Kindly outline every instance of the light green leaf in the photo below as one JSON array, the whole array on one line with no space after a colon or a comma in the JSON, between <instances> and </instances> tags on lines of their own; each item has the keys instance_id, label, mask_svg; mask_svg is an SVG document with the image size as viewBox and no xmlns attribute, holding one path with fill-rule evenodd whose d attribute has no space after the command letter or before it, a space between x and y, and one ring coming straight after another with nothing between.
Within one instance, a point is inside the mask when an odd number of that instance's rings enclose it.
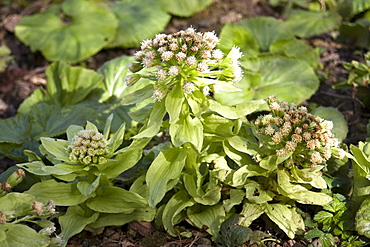
<instances>
[{"instance_id":1,"label":"light green leaf","mask_svg":"<svg viewBox=\"0 0 370 247\"><path fill-rule=\"evenodd\" d=\"M147 207L145 208L137 208L132 212L128 213L107 214L101 213L96 221L88 225L91 227L95 228L99 228L107 226L121 226L134 221L141 221L152 222L154 219L157 210L154 208Z\"/></svg>"},{"instance_id":2,"label":"light green leaf","mask_svg":"<svg viewBox=\"0 0 370 247\"><path fill-rule=\"evenodd\" d=\"M167 95L166 99L165 100L165 106L167 111L169 115L169 123L171 124L178 121L180 113L182 109L184 100L185 100L184 95L184 93L182 87L178 82Z\"/></svg>"},{"instance_id":3,"label":"light green leaf","mask_svg":"<svg viewBox=\"0 0 370 247\"><path fill-rule=\"evenodd\" d=\"M241 214L244 216L240 218L239 223L241 225L247 227L249 227L254 220L264 213L264 212L261 206L257 204L246 202L243 203L243 208Z\"/></svg>"},{"instance_id":4,"label":"light green leaf","mask_svg":"<svg viewBox=\"0 0 370 247\"><path fill-rule=\"evenodd\" d=\"M214 140L218 140L221 141L229 137L234 135L233 131L235 126L236 125L234 121L223 117L213 113L208 113L201 116L203 117L204 135L208 137L212 136Z\"/></svg>"},{"instance_id":5,"label":"light green leaf","mask_svg":"<svg viewBox=\"0 0 370 247\"><path fill-rule=\"evenodd\" d=\"M242 27L231 23L226 23L223 27L220 34L220 43L217 47L226 53L230 51L234 45L235 46L239 47L243 54L242 60L251 57L255 56L259 54L259 48L257 44L255 39L249 31Z\"/></svg>"},{"instance_id":6,"label":"light green leaf","mask_svg":"<svg viewBox=\"0 0 370 247\"><path fill-rule=\"evenodd\" d=\"M143 138L139 139L135 139L127 148L125 148L123 152L122 150L112 159L105 163L98 166L99 170L96 175L103 173L110 179L116 177L123 172L131 168L138 162L142 155L142 151L151 139L149 138Z\"/></svg>"},{"instance_id":7,"label":"light green leaf","mask_svg":"<svg viewBox=\"0 0 370 247\"><path fill-rule=\"evenodd\" d=\"M185 164L186 158L186 150L181 147L177 147L162 151L161 151L152 163L148 170L146 177L147 185L149 189L150 194L148 202L150 207L153 207L159 203L162 199L167 191L171 189L176 184L173 184L171 188L168 184L172 181L177 181L179 178Z\"/></svg>"},{"instance_id":8,"label":"light green leaf","mask_svg":"<svg viewBox=\"0 0 370 247\"><path fill-rule=\"evenodd\" d=\"M287 197L297 201L301 203L306 204L324 205L332 201L333 200L330 196L323 193L318 192L310 191L305 187L301 185L291 183L289 176L289 174L284 170L279 169L277 172L278 180L279 188L278 186L278 191L283 195Z\"/></svg>"},{"instance_id":9,"label":"light green leaf","mask_svg":"<svg viewBox=\"0 0 370 247\"><path fill-rule=\"evenodd\" d=\"M216 204L218 205L210 206L206 206L196 205L192 207L187 209L187 215L192 223L196 226L201 229L205 226L207 227L206 231L215 237L219 234L219 232L222 222L224 222L225 218L225 212L222 204Z\"/></svg>"},{"instance_id":10,"label":"light green leaf","mask_svg":"<svg viewBox=\"0 0 370 247\"><path fill-rule=\"evenodd\" d=\"M41 140L43 147L47 151L54 156L55 156L55 158L61 161L66 161L66 162L70 161L69 158L68 147L70 143L68 141L60 139L49 138L47 137L42 137Z\"/></svg>"},{"instance_id":11,"label":"light green leaf","mask_svg":"<svg viewBox=\"0 0 370 247\"><path fill-rule=\"evenodd\" d=\"M102 65L97 71L97 72L103 76L104 80L103 82L105 87L104 93L101 99L104 100L108 99L113 96L120 98L125 94L128 88L124 80L128 73L130 73L128 67L129 64L134 61L133 57L127 56L123 56L110 60Z\"/></svg>"},{"instance_id":12,"label":"light green leaf","mask_svg":"<svg viewBox=\"0 0 370 247\"><path fill-rule=\"evenodd\" d=\"M368 10L370 7L370 2L367 0L352 0L352 7L351 14L354 15L358 14L359 13L365 11L363 10Z\"/></svg>"},{"instance_id":13,"label":"light green leaf","mask_svg":"<svg viewBox=\"0 0 370 247\"><path fill-rule=\"evenodd\" d=\"M13 247L17 246L38 247L44 247L49 246L49 237L45 235L37 233L35 230L25 225L19 224L0 224L0 232L5 232L6 236L6 240L0 241L1 246L8 247L6 246Z\"/></svg>"},{"instance_id":14,"label":"light green leaf","mask_svg":"<svg viewBox=\"0 0 370 247\"><path fill-rule=\"evenodd\" d=\"M23 212L22 208L23 209L28 209L33 201L35 200L35 196L27 194L15 192L13 192L5 195L6 196L1 197L0 204L0 208L1 212L5 214L10 215L18 213L17 211Z\"/></svg>"},{"instance_id":15,"label":"light green leaf","mask_svg":"<svg viewBox=\"0 0 370 247\"><path fill-rule=\"evenodd\" d=\"M153 91L154 89L152 84L149 84L133 92L128 94L123 97L121 103L124 105L129 105L139 103L153 96ZM140 83L137 83L134 85L138 84Z\"/></svg>"},{"instance_id":16,"label":"light green leaf","mask_svg":"<svg viewBox=\"0 0 370 247\"><path fill-rule=\"evenodd\" d=\"M246 164L234 172L232 179L232 185L237 187L242 186L243 186L248 183L248 180L246 180L250 177L257 176L268 176L268 171L264 169L257 165L250 164Z\"/></svg>"},{"instance_id":17,"label":"light green leaf","mask_svg":"<svg viewBox=\"0 0 370 247\"><path fill-rule=\"evenodd\" d=\"M68 239L76 234L80 232L89 224L93 222L98 218L99 214L100 213L89 211L89 210L77 205L78 206L73 206L69 207L65 215L59 217L59 222L62 231L60 235L63 236L64 243L63 246L64 246L68 243Z\"/></svg>"},{"instance_id":18,"label":"light green leaf","mask_svg":"<svg viewBox=\"0 0 370 247\"><path fill-rule=\"evenodd\" d=\"M237 23L237 25L242 27L249 32L254 39L258 46L261 52L265 52L269 51L270 45L277 40L284 39L288 39L294 36L290 29L286 28L284 22L280 20L270 17L262 16L264 17L258 17L250 19L243 20Z\"/></svg>"},{"instance_id":19,"label":"light green leaf","mask_svg":"<svg viewBox=\"0 0 370 247\"><path fill-rule=\"evenodd\" d=\"M188 142L192 144L200 151L202 147L203 141L203 126L200 120L196 117L192 118L189 112L185 114L181 114L177 122L170 125L170 132L171 140L174 146L179 147Z\"/></svg>"},{"instance_id":20,"label":"light green leaf","mask_svg":"<svg viewBox=\"0 0 370 247\"><path fill-rule=\"evenodd\" d=\"M298 104L312 96L317 90L319 85L319 81L312 67L304 61L277 56L264 56L246 61L241 64L245 67L243 79L234 85L242 89L242 91L238 92L221 93L216 95L217 100L221 102L221 104L233 105L242 104L254 99L265 99L272 95L276 96L280 101L286 101ZM295 89L294 94L291 93L291 88Z\"/></svg>"},{"instance_id":21,"label":"light green leaf","mask_svg":"<svg viewBox=\"0 0 370 247\"><path fill-rule=\"evenodd\" d=\"M92 193L96 190L99 185L100 178L100 174L92 183L90 183L87 181L81 181L77 183L77 187L78 189L81 193L82 194L87 197L91 195L91 193Z\"/></svg>"},{"instance_id":22,"label":"light green leaf","mask_svg":"<svg viewBox=\"0 0 370 247\"><path fill-rule=\"evenodd\" d=\"M37 200L44 201L53 200L57 206L71 206L79 204L83 202L88 198L82 195L78 189L76 184L61 183L54 180L49 180L41 182L35 184L27 191L24 193L30 194L36 196Z\"/></svg>"},{"instance_id":23,"label":"light green leaf","mask_svg":"<svg viewBox=\"0 0 370 247\"><path fill-rule=\"evenodd\" d=\"M139 47L140 41L153 38L155 34L162 32L165 28L170 19L170 15L163 10L161 5L158 1L144 0L139 1L131 0L119 0L121 1L116 1L109 5L110 9L115 15L118 20L118 27L115 39L107 45L108 48L119 47Z\"/></svg>"},{"instance_id":24,"label":"light green leaf","mask_svg":"<svg viewBox=\"0 0 370 247\"><path fill-rule=\"evenodd\" d=\"M218 113L224 117L230 119L234 119L243 118L247 115L248 115L252 113L258 109L263 105L266 103L264 99L259 99L261 100L254 100L235 105L229 106L222 105L216 101L211 100L210 103L210 110L212 110Z\"/></svg>"},{"instance_id":25,"label":"light green leaf","mask_svg":"<svg viewBox=\"0 0 370 247\"><path fill-rule=\"evenodd\" d=\"M268 190L264 190L262 186L258 183L254 181L248 181L244 187L246 191L246 197L248 200L249 201L253 203L260 204L270 201L272 201L275 195L272 191Z\"/></svg>"},{"instance_id":26,"label":"light green leaf","mask_svg":"<svg viewBox=\"0 0 370 247\"><path fill-rule=\"evenodd\" d=\"M302 218L300 214L297 213L294 207L289 209L286 205L282 204L273 204L263 203L265 204L261 204L261 206L263 210L271 220L279 226L279 228L285 232L289 238L294 239L295 235L296 234L298 230L303 230L304 228L304 223Z\"/></svg>"},{"instance_id":27,"label":"light green leaf","mask_svg":"<svg viewBox=\"0 0 370 247\"><path fill-rule=\"evenodd\" d=\"M207 191L203 191L202 187L197 185L196 180L195 182L196 177L193 175L188 174L184 174L183 177L184 184L186 189L189 194L193 197L194 201L203 205L214 205L220 201L221 197L221 191L222 187L220 186L216 186Z\"/></svg>"},{"instance_id":28,"label":"light green leaf","mask_svg":"<svg viewBox=\"0 0 370 247\"><path fill-rule=\"evenodd\" d=\"M50 97L54 104L63 106L70 105L74 105L79 102L85 99L90 92L95 88L99 86L102 82L102 78L99 74L92 70L87 69L80 67L71 67L64 62L56 62L51 64L46 71L47 81L47 87L48 93ZM78 0L83 1L85 0Z\"/></svg>"},{"instance_id":29,"label":"light green leaf","mask_svg":"<svg viewBox=\"0 0 370 247\"><path fill-rule=\"evenodd\" d=\"M223 200L222 203L224 204L225 212L227 213L231 211L235 205L240 205L245 197L245 191L244 191L240 189L230 189L230 199Z\"/></svg>"},{"instance_id":30,"label":"light green leaf","mask_svg":"<svg viewBox=\"0 0 370 247\"><path fill-rule=\"evenodd\" d=\"M154 104L148 120L147 121L147 122L138 134L133 137L137 139L141 138L150 137L150 138L156 135L159 131L163 121L163 119L166 113L165 105L164 101L158 101L154 103Z\"/></svg>"},{"instance_id":31,"label":"light green leaf","mask_svg":"<svg viewBox=\"0 0 370 247\"><path fill-rule=\"evenodd\" d=\"M370 197L368 196L362 203L360 208L359 209L356 214L355 222L355 226L358 233L365 236L369 238L370 236L370 214L369 216L370 208Z\"/></svg>"},{"instance_id":32,"label":"light green leaf","mask_svg":"<svg viewBox=\"0 0 370 247\"><path fill-rule=\"evenodd\" d=\"M212 0L186 0L188 1L176 0L169 1L163 0L159 0L163 5L163 7L165 10L173 15L184 17L189 17L194 14L201 11L211 4Z\"/></svg>"},{"instance_id":33,"label":"light green leaf","mask_svg":"<svg viewBox=\"0 0 370 247\"><path fill-rule=\"evenodd\" d=\"M120 147L124 140L125 129L126 123L122 123L119 128L113 135L109 140L108 143L108 147L111 148L111 151L114 152Z\"/></svg>"},{"instance_id":34,"label":"light green leaf","mask_svg":"<svg viewBox=\"0 0 370 247\"><path fill-rule=\"evenodd\" d=\"M147 203L145 199L139 195L133 192L128 191L118 187L108 186L100 189L95 192L97 193L96 197L89 198L86 202L86 205L93 210L98 212L107 213L129 213L133 212L137 208L147 207Z\"/></svg>"},{"instance_id":35,"label":"light green leaf","mask_svg":"<svg viewBox=\"0 0 370 247\"><path fill-rule=\"evenodd\" d=\"M199 118L201 118L201 115L207 111L209 110L209 98L208 100L201 91L197 88L190 94L185 94L185 96L189 105L191 109L191 113L195 116Z\"/></svg>"},{"instance_id":36,"label":"light green leaf","mask_svg":"<svg viewBox=\"0 0 370 247\"><path fill-rule=\"evenodd\" d=\"M323 33L331 30L340 24L341 20L341 16L335 11L329 11L331 10L320 12L294 9L290 12L287 20L284 24L293 31L296 36L303 37L309 37Z\"/></svg>"},{"instance_id":37,"label":"light green leaf","mask_svg":"<svg viewBox=\"0 0 370 247\"><path fill-rule=\"evenodd\" d=\"M100 50L113 39L115 34L118 23L113 13L109 11L105 4L82 0L65 0L62 4L52 6L45 11L31 16L24 16L15 28L16 36L24 43L31 46L32 51L40 50L47 60L56 61L64 61L74 63L81 61L96 53Z\"/></svg>"},{"instance_id":38,"label":"light green leaf","mask_svg":"<svg viewBox=\"0 0 370 247\"><path fill-rule=\"evenodd\" d=\"M167 232L172 236L176 236L178 235L178 231L174 228L174 220L175 218L182 210L195 204L194 200L189 196L185 190L181 190L178 192L173 196L171 198L167 203L165 206L162 216L163 225Z\"/></svg>"},{"instance_id":39,"label":"light green leaf","mask_svg":"<svg viewBox=\"0 0 370 247\"><path fill-rule=\"evenodd\" d=\"M331 107L327 107L321 106L310 112L314 115L326 120L332 121L334 125L333 129L331 131L334 135L334 137L338 138L339 142L343 141L346 137L348 132L348 125L342 113L335 108Z\"/></svg>"}]
</instances>

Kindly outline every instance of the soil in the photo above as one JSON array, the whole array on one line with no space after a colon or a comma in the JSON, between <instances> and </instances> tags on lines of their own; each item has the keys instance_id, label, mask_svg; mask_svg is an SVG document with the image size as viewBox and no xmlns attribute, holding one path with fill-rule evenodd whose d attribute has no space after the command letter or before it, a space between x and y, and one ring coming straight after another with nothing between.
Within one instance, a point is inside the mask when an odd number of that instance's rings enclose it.
<instances>
[{"instance_id":1,"label":"soil","mask_svg":"<svg viewBox=\"0 0 370 247\"><path fill-rule=\"evenodd\" d=\"M43 11L50 4L50 0L17 0L0 3L0 45L5 44L11 49L13 58L4 73L0 73L0 118L8 118L15 115L20 104L27 97L38 87L46 84L45 71L49 63L42 56L39 52L32 52L28 47L14 37L14 27L21 16ZM309 105L332 106L342 112L349 126L349 133L344 142L348 144L355 144L366 139L366 129L370 116L370 110L365 105L357 93L357 89L349 87L342 90L333 90L332 85L346 78L348 73L340 64L354 60L363 61L361 51L355 50L350 46L336 43L327 33L305 41L313 47L321 47L325 49L321 56L324 69L320 76L324 78L318 91L304 104ZM184 239L172 238L148 223L142 222L134 222L121 227L107 227L101 232L92 233L88 231L84 231L70 239L68 247L83 246L123 246L127 247L150 246L196 246L201 247L216 246L210 241L210 236L193 228L193 237ZM272 16L276 18L282 18L279 11L270 7L267 0L214 0L212 4L203 11L189 18L173 17L166 28L165 33L172 33L191 26L200 31L215 31L219 34L223 24L229 22L234 23L242 19L252 18L258 16ZM111 49L102 51L85 61L83 65L96 70L105 62L119 56L132 55L137 49ZM280 239L280 243L273 241L264 242L268 246L282 247L295 246L308 246L303 240L284 240L281 235L269 235L273 238ZM11 160L4 158L0 162L0 173L15 163ZM260 230L267 232L269 226L263 226ZM370 93L369 88L365 88L365 95Z\"/></svg>"}]
</instances>

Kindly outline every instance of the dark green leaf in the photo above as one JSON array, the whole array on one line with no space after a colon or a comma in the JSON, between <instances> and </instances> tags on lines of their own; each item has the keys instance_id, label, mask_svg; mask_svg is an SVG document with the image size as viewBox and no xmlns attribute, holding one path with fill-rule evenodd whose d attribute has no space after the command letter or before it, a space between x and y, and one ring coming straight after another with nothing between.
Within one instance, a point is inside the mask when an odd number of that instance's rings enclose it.
<instances>
[{"instance_id":1,"label":"dark green leaf","mask_svg":"<svg viewBox=\"0 0 370 247\"><path fill-rule=\"evenodd\" d=\"M216 241L219 246L224 247L233 247L238 245L244 243L249 240L249 236L252 231L252 230L246 227L242 226L238 224L240 216L241 215L233 214L221 224L220 232L218 236Z\"/></svg>"}]
</instances>

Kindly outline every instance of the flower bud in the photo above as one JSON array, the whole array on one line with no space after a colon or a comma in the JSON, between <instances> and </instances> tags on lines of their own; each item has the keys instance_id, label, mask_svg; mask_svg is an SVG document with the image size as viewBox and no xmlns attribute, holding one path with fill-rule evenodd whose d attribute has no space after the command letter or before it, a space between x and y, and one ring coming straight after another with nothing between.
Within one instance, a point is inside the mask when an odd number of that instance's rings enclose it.
<instances>
[{"instance_id":1,"label":"flower bud","mask_svg":"<svg viewBox=\"0 0 370 247\"><path fill-rule=\"evenodd\" d=\"M11 175L7 180L7 182L11 185L9 186L13 187L19 184L24 179L25 175L25 173L23 169L17 169L16 171L11 174Z\"/></svg>"},{"instance_id":2,"label":"flower bud","mask_svg":"<svg viewBox=\"0 0 370 247\"><path fill-rule=\"evenodd\" d=\"M1 190L5 192L7 192L13 187L6 181L5 181L1 183Z\"/></svg>"},{"instance_id":3,"label":"flower bud","mask_svg":"<svg viewBox=\"0 0 370 247\"><path fill-rule=\"evenodd\" d=\"M142 64L138 63L130 63L128 69L129 67L129 70L133 73L135 73L139 71L143 68Z\"/></svg>"},{"instance_id":4,"label":"flower bud","mask_svg":"<svg viewBox=\"0 0 370 247\"><path fill-rule=\"evenodd\" d=\"M0 213L0 224L5 224L7 222L7 218L5 214L1 212Z\"/></svg>"},{"instance_id":5,"label":"flower bud","mask_svg":"<svg viewBox=\"0 0 370 247\"><path fill-rule=\"evenodd\" d=\"M44 211L44 207L43 203L36 201L35 200L32 204L32 209L35 213L37 216L41 216L42 215Z\"/></svg>"},{"instance_id":6,"label":"flower bud","mask_svg":"<svg viewBox=\"0 0 370 247\"><path fill-rule=\"evenodd\" d=\"M127 86L131 86L135 84L136 82L140 80L141 76L138 74L131 74L127 76L126 75L125 82Z\"/></svg>"}]
</instances>

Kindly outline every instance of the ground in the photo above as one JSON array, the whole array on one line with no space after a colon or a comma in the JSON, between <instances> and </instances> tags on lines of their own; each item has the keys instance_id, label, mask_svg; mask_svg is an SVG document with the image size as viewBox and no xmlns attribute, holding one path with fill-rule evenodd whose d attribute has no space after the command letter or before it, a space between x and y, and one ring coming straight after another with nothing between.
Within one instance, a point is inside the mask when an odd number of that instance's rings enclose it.
<instances>
[{"instance_id":1,"label":"ground","mask_svg":"<svg viewBox=\"0 0 370 247\"><path fill-rule=\"evenodd\" d=\"M8 4L0 5L0 44L6 44L11 50L14 58L10 63L5 72L0 75L0 118L7 118L15 115L18 107L23 100L32 93L35 88L45 85L45 70L48 64L39 52L31 52L29 48L16 39L13 32L14 26L22 15L40 12L45 9L50 1L44 1L18 0ZM323 81L319 89L305 104L315 104L323 106L332 106L342 112L349 125L349 133L344 142L348 144L357 144L357 142L366 138L366 125L370 116L370 110L365 108L363 103L357 96L355 88L348 88L344 90L333 90L332 85L347 76L347 72L341 65L341 61L362 60L362 54L357 53L349 46L342 44L335 43L327 33L310 39L306 42L313 47L326 48L321 57L325 72ZM86 231L73 237L69 242L68 246L107 246L111 247L126 246L195 246L202 247L213 246L208 235L194 229L193 238L187 239L170 238L164 232L157 230L149 223L135 222L122 227L108 227L101 232L93 234ZM258 16L273 16L277 18L281 18L278 11L270 7L267 0L214 0L212 4L203 11L189 18L173 17L166 29L165 33L171 33L192 26L200 31L210 31L215 30L218 35L223 24L229 22L236 22L242 19L251 18ZM102 51L86 61L85 65L90 68L96 69L105 62L116 57L124 55L132 55L136 49L113 49ZM307 244L297 239L279 243L273 241L264 243L270 246L299 247ZM15 163L5 158L0 161L0 173ZM263 226L260 230L266 230L269 226ZM280 237L282 235L276 235L271 238ZM365 89L369 93L369 89Z\"/></svg>"}]
</instances>

